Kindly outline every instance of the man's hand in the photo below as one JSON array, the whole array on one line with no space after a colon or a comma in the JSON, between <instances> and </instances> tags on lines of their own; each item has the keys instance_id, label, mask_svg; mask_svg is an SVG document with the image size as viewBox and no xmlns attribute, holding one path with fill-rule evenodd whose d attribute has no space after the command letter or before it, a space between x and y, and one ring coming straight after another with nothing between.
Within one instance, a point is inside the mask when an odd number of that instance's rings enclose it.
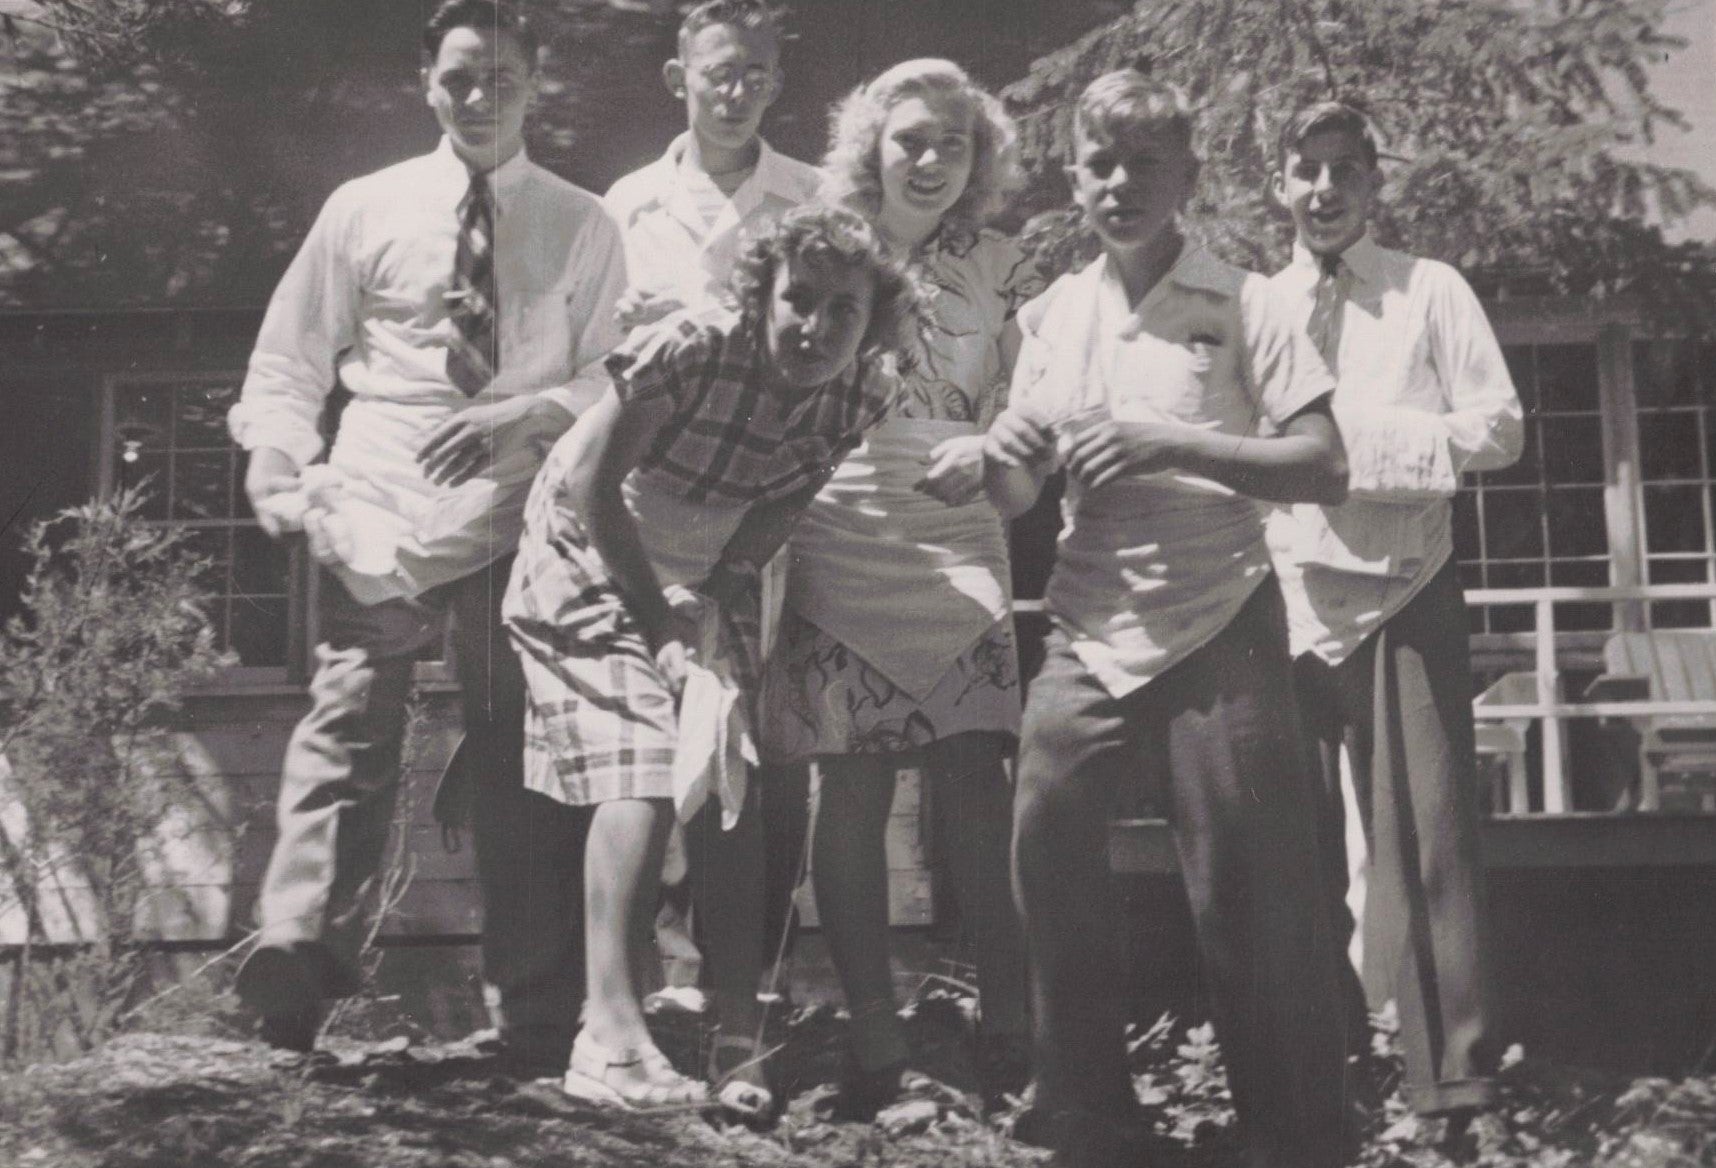
<instances>
[{"instance_id":1,"label":"man's hand","mask_svg":"<svg viewBox=\"0 0 1716 1168\"><path fill-rule=\"evenodd\" d=\"M270 538L278 538L300 526L276 506L269 506L268 499L296 491L300 486L299 470L291 456L276 448L260 447L250 451L245 480L245 490L260 527Z\"/></svg>"},{"instance_id":2,"label":"man's hand","mask_svg":"<svg viewBox=\"0 0 1716 1168\"><path fill-rule=\"evenodd\" d=\"M1038 411L1023 405L1010 406L999 415L986 434L983 447L984 457L999 464L1022 469L1035 467L1054 453L1054 437L1047 417Z\"/></svg>"},{"instance_id":3,"label":"man's hand","mask_svg":"<svg viewBox=\"0 0 1716 1168\"><path fill-rule=\"evenodd\" d=\"M928 467L923 477L915 484L915 488L949 506L960 506L974 501L983 492L983 463L986 436L977 434L946 439L931 450L926 460Z\"/></svg>"},{"instance_id":4,"label":"man's hand","mask_svg":"<svg viewBox=\"0 0 1716 1168\"><path fill-rule=\"evenodd\" d=\"M1175 468L1188 428L1168 423L1120 422L1104 417L1070 435L1067 442L1066 461L1069 473L1090 491L1126 474L1145 474Z\"/></svg>"},{"instance_id":5,"label":"man's hand","mask_svg":"<svg viewBox=\"0 0 1716 1168\"><path fill-rule=\"evenodd\" d=\"M501 440L536 443L545 446L561 435L573 419L561 405L541 396L521 396L465 409L444 421L431 434L415 457L429 481L439 486L459 486L492 464L495 447Z\"/></svg>"},{"instance_id":6,"label":"man's hand","mask_svg":"<svg viewBox=\"0 0 1716 1168\"><path fill-rule=\"evenodd\" d=\"M627 331L653 323L686 306L676 297L669 295L659 295L640 288L630 288L616 301L615 314L616 322L621 329Z\"/></svg>"}]
</instances>

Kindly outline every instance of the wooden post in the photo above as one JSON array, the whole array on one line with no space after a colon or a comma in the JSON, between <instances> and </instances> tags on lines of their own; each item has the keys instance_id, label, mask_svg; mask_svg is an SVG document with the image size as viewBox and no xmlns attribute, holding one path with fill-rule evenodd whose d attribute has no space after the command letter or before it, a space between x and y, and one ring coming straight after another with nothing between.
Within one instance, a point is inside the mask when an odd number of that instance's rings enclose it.
<instances>
[{"instance_id":1,"label":"wooden post","mask_svg":"<svg viewBox=\"0 0 1716 1168\"><path fill-rule=\"evenodd\" d=\"M1642 525L1643 503L1639 467L1639 440L1632 358L1632 331L1625 323L1604 324L1598 334L1598 376L1605 469L1604 510L1610 549L1610 585L1617 587L1641 586L1647 583L1645 538ZM1645 631L1648 626L1648 603L1629 599L1614 604L1615 628L1619 631Z\"/></svg>"},{"instance_id":2,"label":"wooden post","mask_svg":"<svg viewBox=\"0 0 1716 1168\"><path fill-rule=\"evenodd\" d=\"M1542 599L1535 601L1536 669L1536 701L1541 706L1558 705L1560 695L1555 646L1555 628L1553 600ZM1552 713L1544 715L1542 722L1543 793L1545 813L1555 814L1567 811L1566 785L1564 770L1562 727L1560 715Z\"/></svg>"}]
</instances>

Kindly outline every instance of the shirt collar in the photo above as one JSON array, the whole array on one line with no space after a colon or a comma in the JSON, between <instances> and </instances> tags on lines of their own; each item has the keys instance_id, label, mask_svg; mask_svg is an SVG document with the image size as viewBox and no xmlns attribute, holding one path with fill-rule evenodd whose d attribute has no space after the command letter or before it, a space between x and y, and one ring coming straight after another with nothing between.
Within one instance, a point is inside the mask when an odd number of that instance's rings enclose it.
<instances>
[{"instance_id":1,"label":"shirt collar","mask_svg":"<svg viewBox=\"0 0 1716 1168\"><path fill-rule=\"evenodd\" d=\"M752 172L732 196L733 201L756 200L770 193L797 203L802 197L784 158L763 139L758 137L759 153L757 162ZM685 131L674 139L660 161L667 181L675 185L690 181L713 186L713 181L707 174L683 166L682 162L691 138L690 131Z\"/></svg>"},{"instance_id":2,"label":"shirt collar","mask_svg":"<svg viewBox=\"0 0 1716 1168\"><path fill-rule=\"evenodd\" d=\"M1382 257L1382 250L1367 232L1340 254L1340 261L1361 281L1372 281L1376 276ZM1319 258L1296 239L1293 246L1293 264L1305 268L1314 274L1320 273Z\"/></svg>"},{"instance_id":3,"label":"shirt collar","mask_svg":"<svg viewBox=\"0 0 1716 1168\"><path fill-rule=\"evenodd\" d=\"M532 167L525 149L520 149L517 153L485 175L492 191L498 195L517 186ZM455 152L449 139L444 134L432 156L438 168L442 170L450 180L457 179L462 190L469 185L471 172Z\"/></svg>"},{"instance_id":4,"label":"shirt collar","mask_svg":"<svg viewBox=\"0 0 1716 1168\"><path fill-rule=\"evenodd\" d=\"M1129 305L1125 288L1111 260L1105 254L1101 259L1097 279L1098 311L1106 329L1125 330L1129 321L1135 321L1149 312L1169 286L1224 297L1231 296L1234 287L1231 272L1203 247L1186 240L1173 266L1135 305Z\"/></svg>"}]
</instances>

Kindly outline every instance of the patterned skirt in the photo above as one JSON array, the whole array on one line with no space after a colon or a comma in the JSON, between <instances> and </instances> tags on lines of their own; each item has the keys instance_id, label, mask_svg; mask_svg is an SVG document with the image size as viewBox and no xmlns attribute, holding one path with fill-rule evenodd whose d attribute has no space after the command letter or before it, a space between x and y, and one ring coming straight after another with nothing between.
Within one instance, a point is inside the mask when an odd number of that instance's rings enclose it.
<instances>
[{"instance_id":1,"label":"patterned skirt","mask_svg":"<svg viewBox=\"0 0 1716 1168\"><path fill-rule=\"evenodd\" d=\"M976 731L1000 732L1017 737L1021 715L1021 687L1011 617L1001 619L960 654L924 698L919 702L860 656L787 605L765 672L761 705L761 752L770 763L806 761L816 755L904 753L961 733Z\"/></svg>"},{"instance_id":2,"label":"patterned skirt","mask_svg":"<svg viewBox=\"0 0 1716 1168\"><path fill-rule=\"evenodd\" d=\"M647 641L580 520L539 482L527 509L526 526L503 607L503 616L527 683L524 769L525 787L565 803L585 806L615 799L672 797L678 722L676 697L657 666ZM659 514L661 502L628 497L651 559L664 583L693 584L708 569L708 555L686 556L664 545L674 533L690 529L718 549L740 514L697 509L675 519ZM756 695L760 670L757 609L752 605L722 610L721 634L747 695Z\"/></svg>"}]
</instances>

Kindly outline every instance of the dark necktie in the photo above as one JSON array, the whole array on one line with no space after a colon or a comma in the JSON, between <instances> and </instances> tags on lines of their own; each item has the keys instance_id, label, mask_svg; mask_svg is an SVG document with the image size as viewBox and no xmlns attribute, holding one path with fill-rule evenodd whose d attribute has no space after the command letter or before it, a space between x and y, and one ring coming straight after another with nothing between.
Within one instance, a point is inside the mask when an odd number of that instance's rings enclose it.
<instances>
[{"instance_id":1,"label":"dark necktie","mask_svg":"<svg viewBox=\"0 0 1716 1168\"><path fill-rule=\"evenodd\" d=\"M1316 285L1314 306L1307 327L1308 334L1331 370L1336 370L1345 304L1350 290L1351 270L1338 256L1318 256L1317 260L1320 274Z\"/></svg>"},{"instance_id":2,"label":"dark necktie","mask_svg":"<svg viewBox=\"0 0 1716 1168\"><path fill-rule=\"evenodd\" d=\"M452 282L446 295L456 336L447 353L447 373L450 380L468 396L476 394L492 381L501 367L497 328L498 306L493 257L494 210L485 176L473 173L467 192L457 208L460 226Z\"/></svg>"}]
</instances>

